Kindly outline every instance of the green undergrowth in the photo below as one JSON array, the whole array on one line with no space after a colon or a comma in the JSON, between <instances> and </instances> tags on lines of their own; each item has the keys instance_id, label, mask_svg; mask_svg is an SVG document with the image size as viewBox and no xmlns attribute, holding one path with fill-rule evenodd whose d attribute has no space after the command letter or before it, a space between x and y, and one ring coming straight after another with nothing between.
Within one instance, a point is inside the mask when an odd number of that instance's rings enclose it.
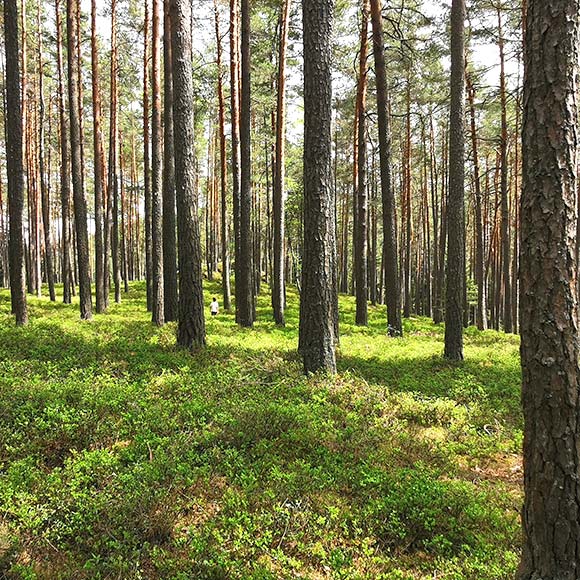
<instances>
[{"instance_id":1,"label":"green undergrowth","mask_svg":"<svg viewBox=\"0 0 580 580\"><path fill-rule=\"evenodd\" d=\"M387 338L384 308L371 308L368 328L354 327L354 300L341 296L341 341L337 377L303 377L297 352L298 298L290 289L286 328L273 326L266 292L259 298L257 323L252 331L237 328L232 313L207 320L208 347L193 356L174 347L175 323L153 328L144 307L144 286L137 283L118 305L87 323L78 320L77 308L30 297L30 325L16 329L9 314L9 293L0 291L0 579L282 579L286 578L396 580L435 578L493 580L512 577L518 561L521 493L519 382L518 338L495 332L466 331L465 363L451 364L442 359L443 329L424 318L406 319L403 339ZM208 283L206 303L220 291L217 283Z\"/></svg>"}]
</instances>

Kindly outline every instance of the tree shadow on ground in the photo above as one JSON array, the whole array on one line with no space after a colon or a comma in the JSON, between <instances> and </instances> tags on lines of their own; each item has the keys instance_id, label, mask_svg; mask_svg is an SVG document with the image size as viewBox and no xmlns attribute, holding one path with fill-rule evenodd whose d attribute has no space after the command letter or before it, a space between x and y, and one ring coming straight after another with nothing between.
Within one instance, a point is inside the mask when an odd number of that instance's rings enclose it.
<instances>
[{"instance_id":1,"label":"tree shadow on ground","mask_svg":"<svg viewBox=\"0 0 580 580\"><path fill-rule=\"evenodd\" d=\"M502 417L513 419L520 416L520 367L511 360L497 359L492 361L476 358L466 360L459 364L446 361L439 355L431 355L407 357L401 356L394 358L372 356L366 357L341 354L338 359L338 370L342 373L349 372L362 379L371 385L398 393L410 393L421 398L445 398L454 399L459 404L467 404L474 402L493 410Z\"/></svg>"}]
</instances>

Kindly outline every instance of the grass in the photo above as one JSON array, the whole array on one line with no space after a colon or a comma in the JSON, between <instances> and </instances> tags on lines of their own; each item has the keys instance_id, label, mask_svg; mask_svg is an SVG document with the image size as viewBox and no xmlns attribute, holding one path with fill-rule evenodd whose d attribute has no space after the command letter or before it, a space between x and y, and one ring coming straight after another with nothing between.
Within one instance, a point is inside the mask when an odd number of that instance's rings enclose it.
<instances>
[{"instance_id":1,"label":"grass","mask_svg":"<svg viewBox=\"0 0 580 580\"><path fill-rule=\"evenodd\" d=\"M144 286L136 283L120 304L86 324L78 320L77 308L30 297L30 325L16 329L9 314L9 293L0 291L0 577L10 579L288 579L292 578L405 580L430 578L496 580L513 576L520 552L519 509L522 502L520 453L522 434L519 394L520 375L517 337L468 329L463 364L442 361L442 328L421 317L405 321L405 339L387 339L383 309L371 308L369 328L354 327L354 300L341 296L341 339L338 376L303 377L297 353L298 297L290 290L286 329L277 329L271 321L268 295L259 297L258 322L253 330L238 329L230 313L208 320L208 348L194 356L174 348L175 324L154 329L144 308ZM216 283L208 283L206 301L220 292Z\"/></svg>"}]
</instances>

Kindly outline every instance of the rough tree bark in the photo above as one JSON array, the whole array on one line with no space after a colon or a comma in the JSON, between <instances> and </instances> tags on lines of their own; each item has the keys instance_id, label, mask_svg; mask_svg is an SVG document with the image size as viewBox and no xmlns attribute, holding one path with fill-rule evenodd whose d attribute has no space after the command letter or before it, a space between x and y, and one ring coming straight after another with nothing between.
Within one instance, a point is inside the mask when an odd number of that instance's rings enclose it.
<instances>
[{"instance_id":1,"label":"rough tree bark","mask_svg":"<svg viewBox=\"0 0 580 580\"><path fill-rule=\"evenodd\" d=\"M476 313L476 322L478 329L483 330L487 329L487 315L486 292L484 262L484 239L482 209L482 202L481 181L478 150L478 144L476 124L475 105L475 89L470 75L467 75L466 81L470 112L470 124L472 145L474 192L474 214L476 235L475 246L475 273L478 290L478 299Z\"/></svg>"},{"instance_id":2,"label":"rough tree bark","mask_svg":"<svg viewBox=\"0 0 580 580\"><path fill-rule=\"evenodd\" d=\"M219 12L216 0L214 0L215 25L217 52L218 82L219 120L220 162L221 225L222 290L223 292L223 306L226 311L231 310L231 280L229 250L229 234L227 204L227 165L226 152L227 148L225 126L225 103L223 86L222 65L222 45L219 18Z\"/></svg>"},{"instance_id":3,"label":"rough tree bark","mask_svg":"<svg viewBox=\"0 0 580 580\"><path fill-rule=\"evenodd\" d=\"M143 64L143 141L144 151L143 155L144 173L144 204L145 256L147 300L147 311L151 310L151 251L152 246L151 237L151 197L150 122L149 79L150 63L149 65L150 49L150 23L149 6L150 0L144 0L145 9L144 14L144 41Z\"/></svg>"},{"instance_id":4,"label":"rough tree bark","mask_svg":"<svg viewBox=\"0 0 580 580\"><path fill-rule=\"evenodd\" d=\"M336 261L335 200L331 185L332 161L331 114L332 110L331 53L331 40L334 6L333 0L303 0L304 64L304 241L300 311L299 349L303 357L305 373L323 370L336 372L335 345L338 339L335 316L337 295Z\"/></svg>"},{"instance_id":5,"label":"rough tree bark","mask_svg":"<svg viewBox=\"0 0 580 580\"><path fill-rule=\"evenodd\" d=\"M385 287L385 300L387 307L388 332L390 336L402 336L403 331L401 313L401 301L399 279L395 205L395 199L392 186L392 176L391 172L392 152L389 112L389 101L383 40L383 31L381 7L381 0L370 0L376 82L376 94L378 114L379 148L383 219Z\"/></svg>"},{"instance_id":6,"label":"rough tree bark","mask_svg":"<svg viewBox=\"0 0 580 580\"><path fill-rule=\"evenodd\" d=\"M23 147L23 130L21 108L21 85L20 74L18 0L4 0L4 25L6 64L6 107L11 113L6 119L7 172L10 225L9 236L9 259L11 298L12 311L15 316L17 325L24 325L28 322L25 280L23 226L24 194Z\"/></svg>"},{"instance_id":7,"label":"rough tree bark","mask_svg":"<svg viewBox=\"0 0 580 580\"><path fill-rule=\"evenodd\" d=\"M575 259L578 132L578 76L580 4L578 0L529 0L527 4L523 132L523 163L520 313L521 317L522 397L524 412L524 480L525 498L523 522L525 540L521 564L517 576L519 580L575 580L580 578L579 552L580 540L580 458L578 448L580 436L579 358L576 287L577 283L577 264Z\"/></svg>"},{"instance_id":8,"label":"rough tree bark","mask_svg":"<svg viewBox=\"0 0 580 580\"><path fill-rule=\"evenodd\" d=\"M411 112L410 71L408 69L406 83L406 115L405 128L406 126L403 162L403 181L404 185L402 193L403 201L401 210L402 216L402 237L404 241L403 258L403 316L408 319L411 314L411 258L412 224L411 196L412 188L412 174L411 170L412 156L411 123Z\"/></svg>"},{"instance_id":9,"label":"rough tree bark","mask_svg":"<svg viewBox=\"0 0 580 580\"><path fill-rule=\"evenodd\" d=\"M50 211L50 197L49 186L47 182L47 177L45 159L45 125L46 109L44 93L44 78L43 45L42 38L43 30L41 14L41 5L39 2L38 9L38 68L39 72L38 99L39 103L38 138L39 175L41 195L45 251L45 259L46 275L48 283L50 300L56 302L55 283L55 277L53 257L52 225Z\"/></svg>"},{"instance_id":10,"label":"rough tree bark","mask_svg":"<svg viewBox=\"0 0 580 580\"><path fill-rule=\"evenodd\" d=\"M290 7L290 0L284 0L282 7L278 62L278 83L276 121L276 135L273 192L273 268L272 291L272 302L274 321L282 327L285 323L285 278L284 274L285 252L285 219L284 196L285 168L285 147L286 99L285 80L286 55Z\"/></svg>"},{"instance_id":11,"label":"rough tree bark","mask_svg":"<svg viewBox=\"0 0 580 580\"><path fill-rule=\"evenodd\" d=\"M161 0L153 0L152 11L152 140L151 218L151 235L152 243L151 266L152 282L151 291L152 322L159 327L164 324L163 252L163 232L162 209L163 202L162 165L162 150L161 97L161 5Z\"/></svg>"},{"instance_id":12,"label":"rough tree bark","mask_svg":"<svg viewBox=\"0 0 580 580\"><path fill-rule=\"evenodd\" d=\"M503 327L505 332L510 334L513 330L512 299L510 272L510 226L508 174L509 170L508 149L507 105L504 42L502 20L502 6L501 1L497 4L498 28L498 41L500 57L500 92L501 114L500 152L501 160L501 252L503 292Z\"/></svg>"},{"instance_id":13,"label":"rough tree bark","mask_svg":"<svg viewBox=\"0 0 580 580\"><path fill-rule=\"evenodd\" d=\"M80 74L76 48L79 36L78 22L79 8L78 0L67 0L68 63L68 80L70 131L70 137L72 157L72 171L73 199L79 280L80 315L83 320L92 319L92 306L87 215L87 209L82 177L83 169L81 154L81 142L82 138L80 121L79 98L79 82Z\"/></svg>"},{"instance_id":14,"label":"rough tree bark","mask_svg":"<svg viewBox=\"0 0 580 580\"><path fill-rule=\"evenodd\" d=\"M98 58L97 29L96 0L91 0L91 51L92 85L93 123L94 173L95 237L95 257L96 313L102 313L106 310L105 287L105 277L104 273L105 263L103 251L103 217L105 172L101 112L101 103Z\"/></svg>"},{"instance_id":15,"label":"rough tree bark","mask_svg":"<svg viewBox=\"0 0 580 580\"><path fill-rule=\"evenodd\" d=\"M112 257L112 269L116 303L120 303L121 299L120 291L121 287L119 219L119 150L119 127L118 104L119 93L118 86L119 73L118 66L117 17L117 0L111 0L111 53L110 76L110 112L109 135L109 159L107 192L108 196L107 211L107 226L110 233L110 246ZM109 284L106 284L106 299L108 300L108 290Z\"/></svg>"},{"instance_id":16,"label":"rough tree bark","mask_svg":"<svg viewBox=\"0 0 580 580\"><path fill-rule=\"evenodd\" d=\"M447 212L448 244L448 256L446 270L446 280L445 340L444 357L450 360L463 360L463 317L465 274L464 173L464 114L465 72L464 39L465 0L453 0L451 11L451 84L449 155L449 186Z\"/></svg>"},{"instance_id":17,"label":"rough tree bark","mask_svg":"<svg viewBox=\"0 0 580 580\"><path fill-rule=\"evenodd\" d=\"M359 57L359 65L357 99L358 124L357 172L358 176L356 196L354 259L356 306L356 324L366 326L368 322L368 245L367 241L368 231L367 157L366 118L367 83L367 53L368 17L369 9L368 0L362 0L361 35Z\"/></svg>"},{"instance_id":18,"label":"rough tree bark","mask_svg":"<svg viewBox=\"0 0 580 580\"><path fill-rule=\"evenodd\" d=\"M252 327L255 318L253 297L254 293L253 241L251 220L252 212L251 153L251 91L250 68L250 7L249 0L241 0L241 95L240 118L240 148L241 170L240 195L240 249L236 271L236 308L238 312L238 323L244 327Z\"/></svg>"},{"instance_id":19,"label":"rough tree bark","mask_svg":"<svg viewBox=\"0 0 580 580\"><path fill-rule=\"evenodd\" d=\"M178 346L194 350L205 345L206 340L201 263L201 248L198 218L198 207L195 183L194 96L191 68L191 8L189 0L170 0L169 5L171 24L173 83L173 112L174 132L178 244L179 276L179 311L177 335Z\"/></svg>"},{"instance_id":20,"label":"rough tree bark","mask_svg":"<svg viewBox=\"0 0 580 580\"><path fill-rule=\"evenodd\" d=\"M70 154L68 136L68 126L65 108L63 52L61 8L60 0L55 0L58 83L58 104L60 131L60 151L61 155L60 174L61 218L62 223L61 240L62 245L61 272L61 277L63 285L63 303L71 304L70 248L69 222L70 188L69 172L70 162Z\"/></svg>"},{"instance_id":21,"label":"rough tree bark","mask_svg":"<svg viewBox=\"0 0 580 580\"><path fill-rule=\"evenodd\" d=\"M231 106L231 146L232 186L234 241L234 268L237 285L240 254L240 186L241 179L240 170L240 130L239 107L239 0L230 0L230 84ZM239 322L239 310L236 305L236 322Z\"/></svg>"},{"instance_id":22,"label":"rough tree bark","mask_svg":"<svg viewBox=\"0 0 580 580\"><path fill-rule=\"evenodd\" d=\"M164 51L164 148L163 171L163 267L164 313L165 321L176 321L178 316L178 287L177 264L176 213L175 186L174 141L173 126L173 95L171 59L171 33L168 0L164 1L164 39L163 43Z\"/></svg>"}]
</instances>

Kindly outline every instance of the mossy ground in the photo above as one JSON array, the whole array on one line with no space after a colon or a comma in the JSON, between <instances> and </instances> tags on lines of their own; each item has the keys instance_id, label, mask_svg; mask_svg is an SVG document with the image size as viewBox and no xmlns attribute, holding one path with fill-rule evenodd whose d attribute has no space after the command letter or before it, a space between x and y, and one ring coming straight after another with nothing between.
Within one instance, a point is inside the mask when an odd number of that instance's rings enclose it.
<instances>
[{"instance_id":1,"label":"mossy ground","mask_svg":"<svg viewBox=\"0 0 580 580\"><path fill-rule=\"evenodd\" d=\"M208 321L208 348L194 356L174 348L175 324L154 329L144 308L144 285L136 284L122 302L88 323L79 322L77 308L30 298L30 326L16 329L9 314L9 293L0 292L0 577L11 579L266 579L311 578L394 580L429 578L495 580L512 577L517 564L520 539L518 511L522 502L520 452L522 433L519 387L520 375L517 337L468 329L463 364L449 364L442 359L442 328L421 317L405 321L405 339L387 339L384 309L371 307L369 328L354 327L354 300L341 296L341 340L338 376L304 378L297 353L298 299L290 290L286 329L277 329L271 321L268 295L259 297L258 322L253 330L240 330L229 313ZM217 283L209 283L206 303L220 291Z\"/></svg>"}]
</instances>

